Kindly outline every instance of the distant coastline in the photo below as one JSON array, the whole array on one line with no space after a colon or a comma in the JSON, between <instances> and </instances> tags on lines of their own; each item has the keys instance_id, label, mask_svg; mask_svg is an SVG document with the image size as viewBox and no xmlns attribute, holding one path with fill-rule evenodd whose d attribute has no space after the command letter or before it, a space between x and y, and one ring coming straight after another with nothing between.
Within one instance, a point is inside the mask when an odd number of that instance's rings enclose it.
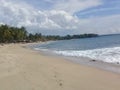
<instances>
[{"instance_id":1,"label":"distant coastline","mask_svg":"<svg viewBox=\"0 0 120 90\"><path fill-rule=\"evenodd\" d=\"M63 36L57 35L43 35L40 33L35 33L35 34L27 32L26 28L24 27L19 27L21 28L15 27L14 27L7 25L0 25L0 43L18 43L23 42L27 43L32 42L45 41L49 41L53 40L51 41L58 40L68 40L73 39L88 38L97 37L100 35L92 33L84 34L70 35Z\"/></svg>"}]
</instances>

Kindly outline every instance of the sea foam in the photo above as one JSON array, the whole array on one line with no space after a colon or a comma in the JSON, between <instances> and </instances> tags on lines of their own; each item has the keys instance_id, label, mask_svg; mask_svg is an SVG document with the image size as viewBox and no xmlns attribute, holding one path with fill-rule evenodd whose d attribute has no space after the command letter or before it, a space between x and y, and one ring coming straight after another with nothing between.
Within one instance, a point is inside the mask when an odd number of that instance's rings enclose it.
<instances>
[{"instance_id":1,"label":"sea foam","mask_svg":"<svg viewBox=\"0 0 120 90\"><path fill-rule=\"evenodd\" d=\"M110 47L112 48L107 48L97 49L87 50L81 51L83 50L79 51L68 50L66 51L53 51L57 54L66 56L81 57L85 57L97 60L110 63L120 63L120 47Z\"/></svg>"}]
</instances>

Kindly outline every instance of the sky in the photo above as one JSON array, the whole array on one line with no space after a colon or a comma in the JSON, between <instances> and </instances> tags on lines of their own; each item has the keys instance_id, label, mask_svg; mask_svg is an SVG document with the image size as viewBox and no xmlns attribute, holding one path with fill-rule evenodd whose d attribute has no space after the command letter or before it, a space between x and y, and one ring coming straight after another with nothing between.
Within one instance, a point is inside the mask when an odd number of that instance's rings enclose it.
<instances>
[{"instance_id":1,"label":"sky","mask_svg":"<svg viewBox=\"0 0 120 90\"><path fill-rule=\"evenodd\" d=\"M33 33L39 32L40 33L44 34L57 35L76 34L90 33L103 34L116 34L120 33L120 0L0 0L0 24L7 24L9 25L18 27L25 26L28 32Z\"/></svg>"}]
</instances>

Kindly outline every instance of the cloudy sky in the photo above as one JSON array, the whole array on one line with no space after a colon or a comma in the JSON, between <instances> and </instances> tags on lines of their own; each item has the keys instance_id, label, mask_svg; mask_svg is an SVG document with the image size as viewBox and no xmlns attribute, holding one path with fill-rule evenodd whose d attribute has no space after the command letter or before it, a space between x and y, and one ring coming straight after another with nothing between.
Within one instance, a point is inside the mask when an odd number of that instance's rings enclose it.
<instances>
[{"instance_id":1,"label":"cloudy sky","mask_svg":"<svg viewBox=\"0 0 120 90\"><path fill-rule=\"evenodd\" d=\"M111 34L120 33L120 0L0 0L0 24L6 24L19 27L24 26L26 27L29 32L40 32L44 34L61 34L59 35L72 34L90 33L105 34Z\"/></svg>"}]
</instances>

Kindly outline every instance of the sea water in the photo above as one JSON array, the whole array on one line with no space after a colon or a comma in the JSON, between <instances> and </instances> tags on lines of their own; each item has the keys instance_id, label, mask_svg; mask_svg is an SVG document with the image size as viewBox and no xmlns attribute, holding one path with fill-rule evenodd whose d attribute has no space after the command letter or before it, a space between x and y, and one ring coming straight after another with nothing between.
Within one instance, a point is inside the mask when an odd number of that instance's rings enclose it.
<instances>
[{"instance_id":1,"label":"sea water","mask_svg":"<svg viewBox=\"0 0 120 90\"><path fill-rule=\"evenodd\" d=\"M71 57L84 57L100 61L110 63L115 63L119 64L120 62L120 36L119 34L117 35L107 35L91 38L77 39L67 40L63 40L52 42L45 43L43 44L39 44L35 46L34 45L34 49L39 50L46 50L46 51L48 50L59 55Z\"/></svg>"}]
</instances>

